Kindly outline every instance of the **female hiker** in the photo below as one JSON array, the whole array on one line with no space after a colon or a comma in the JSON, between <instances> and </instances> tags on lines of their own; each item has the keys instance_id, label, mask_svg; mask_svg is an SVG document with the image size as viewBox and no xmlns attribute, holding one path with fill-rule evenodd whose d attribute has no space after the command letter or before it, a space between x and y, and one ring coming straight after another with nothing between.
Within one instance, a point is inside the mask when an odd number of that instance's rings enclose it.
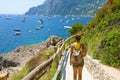
<instances>
[{"instance_id":1,"label":"female hiker","mask_svg":"<svg viewBox=\"0 0 120 80\"><path fill-rule=\"evenodd\" d=\"M76 42L71 45L71 49L70 58L70 65L74 66L73 67L73 76L74 80L77 80L77 74L78 76L78 80L82 80L82 71L84 63L84 58L86 55L86 49L84 45L80 43L81 35L80 34L76 34L75 36Z\"/></svg>"}]
</instances>

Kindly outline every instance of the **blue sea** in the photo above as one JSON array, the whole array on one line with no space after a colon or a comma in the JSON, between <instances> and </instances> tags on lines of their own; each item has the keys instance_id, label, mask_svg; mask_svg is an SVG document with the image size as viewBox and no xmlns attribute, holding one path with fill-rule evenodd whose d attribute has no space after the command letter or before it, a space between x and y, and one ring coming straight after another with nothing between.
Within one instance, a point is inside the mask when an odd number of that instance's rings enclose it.
<instances>
[{"instance_id":1,"label":"blue sea","mask_svg":"<svg viewBox=\"0 0 120 80\"><path fill-rule=\"evenodd\" d=\"M64 26L72 26L74 23L79 22L80 22L84 25L85 25L93 18L89 17L74 17L68 16L70 17L56 16L34 16L18 15L0 15L0 54L3 54L11 51L20 46L30 45L33 44L37 44L43 42L49 37L52 35L56 35L65 39L69 36L69 31L68 33L69 28L65 28ZM15 35L16 31L13 30L17 30L15 29L20 30L21 34L19 35ZM40 18L43 22L43 24L39 23L40 22L38 22ZM38 28L41 26L43 27L37 30L35 29ZM21 21L23 17L24 19L25 17L25 21Z\"/></svg>"}]
</instances>

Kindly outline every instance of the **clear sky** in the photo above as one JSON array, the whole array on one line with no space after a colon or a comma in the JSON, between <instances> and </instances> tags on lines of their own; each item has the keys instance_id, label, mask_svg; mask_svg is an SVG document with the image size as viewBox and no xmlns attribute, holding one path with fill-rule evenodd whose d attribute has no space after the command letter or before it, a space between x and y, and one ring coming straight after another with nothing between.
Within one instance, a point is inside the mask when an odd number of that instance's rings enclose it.
<instances>
[{"instance_id":1,"label":"clear sky","mask_svg":"<svg viewBox=\"0 0 120 80\"><path fill-rule=\"evenodd\" d=\"M29 8L42 4L45 0L0 0L0 14L24 14L27 10L28 12Z\"/></svg>"}]
</instances>

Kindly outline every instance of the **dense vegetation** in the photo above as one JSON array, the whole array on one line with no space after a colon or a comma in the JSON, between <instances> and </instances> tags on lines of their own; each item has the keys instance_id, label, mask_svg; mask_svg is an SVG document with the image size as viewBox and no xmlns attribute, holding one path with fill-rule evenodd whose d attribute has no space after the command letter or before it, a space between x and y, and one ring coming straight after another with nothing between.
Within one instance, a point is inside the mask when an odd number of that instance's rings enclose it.
<instances>
[{"instance_id":1,"label":"dense vegetation","mask_svg":"<svg viewBox=\"0 0 120 80\"><path fill-rule=\"evenodd\" d=\"M95 14L101 6L103 6L105 2L105 0L47 0L43 3L45 4L39 5L40 6L30 8L28 12L25 13L28 15L89 15L94 16Z\"/></svg>"},{"instance_id":2,"label":"dense vegetation","mask_svg":"<svg viewBox=\"0 0 120 80\"><path fill-rule=\"evenodd\" d=\"M97 13L94 19L88 24L87 24L85 28L86 32L83 36L82 38L82 42L87 45L88 52L92 57L100 60L101 62L102 63L110 66L114 66L115 67L120 66L120 0L108 0L107 4L100 9Z\"/></svg>"}]
</instances>

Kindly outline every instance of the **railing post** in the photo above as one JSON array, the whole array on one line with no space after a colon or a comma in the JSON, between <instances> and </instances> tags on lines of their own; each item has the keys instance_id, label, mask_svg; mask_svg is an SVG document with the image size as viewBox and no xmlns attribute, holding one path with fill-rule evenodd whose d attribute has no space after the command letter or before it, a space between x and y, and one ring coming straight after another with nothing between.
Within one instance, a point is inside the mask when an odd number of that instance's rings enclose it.
<instances>
[{"instance_id":1,"label":"railing post","mask_svg":"<svg viewBox=\"0 0 120 80\"><path fill-rule=\"evenodd\" d=\"M57 46L54 46L54 52L58 51L57 50Z\"/></svg>"},{"instance_id":2,"label":"railing post","mask_svg":"<svg viewBox=\"0 0 120 80\"><path fill-rule=\"evenodd\" d=\"M55 59L56 65L56 69L57 69L59 64L58 59L58 55L56 55Z\"/></svg>"},{"instance_id":3,"label":"railing post","mask_svg":"<svg viewBox=\"0 0 120 80\"><path fill-rule=\"evenodd\" d=\"M58 63L59 65L58 60L58 55L56 55L55 60L56 66L56 70L58 67ZM56 53L58 48L58 46L55 46L54 49L55 54Z\"/></svg>"},{"instance_id":4,"label":"railing post","mask_svg":"<svg viewBox=\"0 0 120 80\"><path fill-rule=\"evenodd\" d=\"M62 48L60 51L60 59L62 56Z\"/></svg>"},{"instance_id":5,"label":"railing post","mask_svg":"<svg viewBox=\"0 0 120 80\"><path fill-rule=\"evenodd\" d=\"M70 40L72 39L69 39L69 46L70 44Z\"/></svg>"},{"instance_id":6,"label":"railing post","mask_svg":"<svg viewBox=\"0 0 120 80\"><path fill-rule=\"evenodd\" d=\"M67 43L64 43L63 49L65 50L65 44Z\"/></svg>"},{"instance_id":7,"label":"railing post","mask_svg":"<svg viewBox=\"0 0 120 80\"><path fill-rule=\"evenodd\" d=\"M50 80L50 65L47 70L47 80ZM47 53L47 59L51 58L50 57L49 53Z\"/></svg>"}]
</instances>

